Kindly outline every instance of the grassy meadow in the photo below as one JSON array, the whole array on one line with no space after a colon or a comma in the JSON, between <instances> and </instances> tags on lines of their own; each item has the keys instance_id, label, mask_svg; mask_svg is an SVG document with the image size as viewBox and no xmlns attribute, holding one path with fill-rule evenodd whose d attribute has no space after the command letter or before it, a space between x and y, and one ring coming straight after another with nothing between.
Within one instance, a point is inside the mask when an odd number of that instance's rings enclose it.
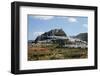
<instances>
[{"instance_id":1,"label":"grassy meadow","mask_svg":"<svg viewBox=\"0 0 100 76\"><path fill-rule=\"evenodd\" d=\"M87 55L88 52L88 49L86 48L68 48L58 47L57 43L55 46L55 44L49 45L40 44L36 46L30 47L29 45L28 48L28 61L43 60L49 60L64 59L74 59L87 58L88 57L88 53Z\"/></svg>"}]
</instances>

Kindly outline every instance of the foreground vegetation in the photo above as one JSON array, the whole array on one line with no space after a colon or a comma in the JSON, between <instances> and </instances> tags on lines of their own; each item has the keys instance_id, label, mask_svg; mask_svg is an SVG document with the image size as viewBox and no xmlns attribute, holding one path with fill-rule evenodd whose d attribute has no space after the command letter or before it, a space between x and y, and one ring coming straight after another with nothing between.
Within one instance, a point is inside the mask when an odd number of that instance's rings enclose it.
<instances>
[{"instance_id":1,"label":"foreground vegetation","mask_svg":"<svg viewBox=\"0 0 100 76\"><path fill-rule=\"evenodd\" d=\"M76 59L83 58L87 58L87 52L88 54L87 48L65 48L59 47L56 45L52 45L46 46L42 45L40 46L41 45L33 47L28 47L28 59L29 61L38 60L48 60L63 59Z\"/></svg>"}]
</instances>

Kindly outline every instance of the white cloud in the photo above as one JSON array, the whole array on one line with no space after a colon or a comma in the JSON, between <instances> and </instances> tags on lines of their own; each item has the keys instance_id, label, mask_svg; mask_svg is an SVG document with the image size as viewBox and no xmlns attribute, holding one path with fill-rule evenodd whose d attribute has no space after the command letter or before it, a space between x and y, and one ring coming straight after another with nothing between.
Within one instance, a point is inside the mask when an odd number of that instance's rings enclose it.
<instances>
[{"instance_id":1,"label":"white cloud","mask_svg":"<svg viewBox=\"0 0 100 76\"><path fill-rule=\"evenodd\" d=\"M68 21L71 22L77 22L77 19L73 17L68 17Z\"/></svg>"},{"instance_id":2,"label":"white cloud","mask_svg":"<svg viewBox=\"0 0 100 76\"><path fill-rule=\"evenodd\" d=\"M83 27L88 28L88 24L83 24Z\"/></svg>"},{"instance_id":3,"label":"white cloud","mask_svg":"<svg viewBox=\"0 0 100 76\"><path fill-rule=\"evenodd\" d=\"M33 16L34 18L42 20L49 20L54 18L54 16Z\"/></svg>"},{"instance_id":4,"label":"white cloud","mask_svg":"<svg viewBox=\"0 0 100 76\"><path fill-rule=\"evenodd\" d=\"M38 36L44 33L45 32L34 32L33 34L34 36Z\"/></svg>"}]
</instances>

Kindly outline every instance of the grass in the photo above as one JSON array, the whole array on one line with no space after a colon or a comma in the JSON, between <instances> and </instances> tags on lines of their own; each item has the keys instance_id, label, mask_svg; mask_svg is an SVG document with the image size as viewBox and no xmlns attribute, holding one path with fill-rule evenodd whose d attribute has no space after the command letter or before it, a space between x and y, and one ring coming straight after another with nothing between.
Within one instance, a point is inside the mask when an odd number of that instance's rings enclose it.
<instances>
[{"instance_id":1,"label":"grass","mask_svg":"<svg viewBox=\"0 0 100 76\"><path fill-rule=\"evenodd\" d=\"M63 59L76 59L87 58L88 56L88 51L87 50L89 49L83 48L60 48L55 46L59 46L58 45L54 45L44 46L42 44L42 48L39 44L39 46L32 47L28 47L28 59L29 61L38 60L48 60Z\"/></svg>"}]
</instances>

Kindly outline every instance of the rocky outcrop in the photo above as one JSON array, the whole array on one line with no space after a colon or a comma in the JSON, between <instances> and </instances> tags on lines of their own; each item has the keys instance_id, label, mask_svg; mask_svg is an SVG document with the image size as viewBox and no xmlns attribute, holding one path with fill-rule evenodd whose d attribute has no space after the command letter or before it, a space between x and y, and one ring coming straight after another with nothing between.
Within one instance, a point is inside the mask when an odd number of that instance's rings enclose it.
<instances>
[{"instance_id":1,"label":"rocky outcrop","mask_svg":"<svg viewBox=\"0 0 100 76\"><path fill-rule=\"evenodd\" d=\"M51 39L57 38L55 39L63 38L67 38L67 36L65 32L61 29L53 29L49 31L42 34L35 39L35 43L36 42L44 40Z\"/></svg>"},{"instance_id":2,"label":"rocky outcrop","mask_svg":"<svg viewBox=\"0 0 100 76\"><path fill-rule=\"evenodd\" d=\"M88 42L88 33L81 33L77 35L72 38L75 38Z\"/></svg>"}]
</instances>

